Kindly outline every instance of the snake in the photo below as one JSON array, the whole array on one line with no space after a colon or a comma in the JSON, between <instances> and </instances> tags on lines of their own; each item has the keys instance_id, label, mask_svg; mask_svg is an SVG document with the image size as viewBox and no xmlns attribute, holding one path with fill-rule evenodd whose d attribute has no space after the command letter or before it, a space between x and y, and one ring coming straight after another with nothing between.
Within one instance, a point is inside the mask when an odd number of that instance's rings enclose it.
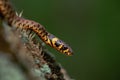
<instances>
[{"instance_id":1,"label":"snake","mask_svg":"<svg viewBox=\"0 0 120 80\"><path fill-rule=\"evenodd\" d=\"M73 53L73 52L70 46L63 41L47 31L44 26L39 23L32 20L26 19L17 15L15 10L12 6L9 0L0 0L0 16L2 20L7 22L8 25L12 27L15 26L13 27L19 28L31 30L38 35L41 40L48 45L60 52L69 56L74 54Z\"/></svg>"}]
</instances>

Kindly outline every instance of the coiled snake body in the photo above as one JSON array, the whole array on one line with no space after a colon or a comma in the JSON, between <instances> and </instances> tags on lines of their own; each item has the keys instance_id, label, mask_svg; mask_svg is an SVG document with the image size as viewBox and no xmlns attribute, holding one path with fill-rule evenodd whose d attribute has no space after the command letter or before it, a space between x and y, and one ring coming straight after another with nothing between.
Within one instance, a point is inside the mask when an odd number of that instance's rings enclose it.
<instances>
[{"instance_id":1,"label":"coiled snake body","mask_svg":"<svg viewBox=\"0 0 120 80\"><path fill-rule=\"evenodd\" d=\"M35 32L42 40L44 42L54 48L60 52L65 54L67 55L71 55L73 54L72 50L68 45L58 38L46 31L44 27L40 24L34 21L25 19L25 18L20 17L16 15L16 13L12 7L9 1L7 0L0 0L0 15L4 21L5 20L8 24L8 25L17 27L18 28L29 29Z\"/></svg>"}]
</instances>

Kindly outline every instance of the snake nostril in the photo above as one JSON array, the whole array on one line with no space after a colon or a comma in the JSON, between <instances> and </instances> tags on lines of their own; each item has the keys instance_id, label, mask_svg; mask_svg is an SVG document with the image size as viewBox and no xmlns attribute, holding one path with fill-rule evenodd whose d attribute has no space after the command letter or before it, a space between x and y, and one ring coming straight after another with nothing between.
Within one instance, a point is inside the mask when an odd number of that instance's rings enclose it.
<instances>
[{"instance_id":1,"label":"snake nostril","mask_svg":"<svg viewBox=\"0 0 120 80\"><path fill-rule=\"evenodd\" d=\"M63 49L64 50L68 49L69 48L64 46Z\"/></svg>"}]
</instances>

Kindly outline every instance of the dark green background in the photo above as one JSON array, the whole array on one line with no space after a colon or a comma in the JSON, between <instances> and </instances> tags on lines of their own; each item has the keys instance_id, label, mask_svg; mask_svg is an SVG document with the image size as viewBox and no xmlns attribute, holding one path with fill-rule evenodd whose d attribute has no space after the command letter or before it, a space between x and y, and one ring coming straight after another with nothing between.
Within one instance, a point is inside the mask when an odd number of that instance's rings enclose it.
<instances>
[{"instance_id":1,"label":"dark green background","mask_svg":"<svg viewBox=\"0 0 120 80\"><path fill-rule=\"evenodd\" d=\"M12 0L12 2L18 12L22 11L23 10L24 11L23 16L26 18L34 20L44 25L47 30L71 45L74 51L74 55L70 57L61 54L53 49L49 47L47 48L52 52L57 54L55 54L57 61L58 61L62 64L72 78L76 80L120 80L120 51L120 42L119 44L120 38L119 39L120 35L119 33L120 29L120 5L119 0L90 0Z\"/></svg>"}]
</instances>

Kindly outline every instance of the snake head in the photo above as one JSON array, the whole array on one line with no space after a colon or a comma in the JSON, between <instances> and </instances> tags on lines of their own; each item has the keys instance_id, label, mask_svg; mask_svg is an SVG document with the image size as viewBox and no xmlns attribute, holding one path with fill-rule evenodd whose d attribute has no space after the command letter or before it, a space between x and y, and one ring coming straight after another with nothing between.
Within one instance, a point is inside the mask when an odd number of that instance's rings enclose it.
<instances>
[{"instance_id":1,"label":"snake head","mask_svg":"<svg viewBox=\"0 0 120 80\"><path fill-rule=\"evenodd\" d=\"M49 45L56 49L57 50L62 53L70 56L71 55L73 55L73 52L70 46L69 46L64 42L58 38L51 34L49 35L48 36L50 43Z\"/></svg>"},{"instance_id":2,"label":"snake head","mask_svg":"<svg viewBox=\"0 0 120 80\"><path fill-rule=\"evenodd\" d=\"M55 45L59 51L65 54L71 56L69 55L73 55L73 52L70 46L69 46L64 42L59 39L55 42Z\"/></svg>"}]
</instances>

